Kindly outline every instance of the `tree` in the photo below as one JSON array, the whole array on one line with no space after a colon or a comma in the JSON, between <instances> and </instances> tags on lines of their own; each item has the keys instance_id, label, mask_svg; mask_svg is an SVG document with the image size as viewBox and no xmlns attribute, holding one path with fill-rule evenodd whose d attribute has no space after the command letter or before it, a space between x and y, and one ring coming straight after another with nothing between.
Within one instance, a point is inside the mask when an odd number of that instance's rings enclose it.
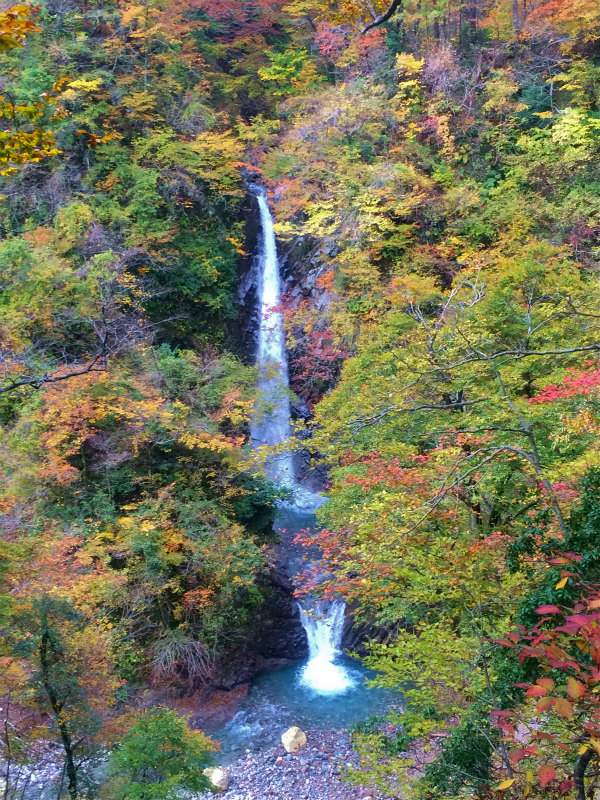
<instances>
[{"instance_id":1,"label":"tree","mask_svg":"<svg viewBox=\"0 0 600 800\"><path fill-rule=\"evenodd\" d=\"M35 23L32 18L39 9L38 7L23 5L15 5L0 13L0 51L5 51L13 48L22 46L25 39L29 35L40 30Z\"/></svg>"},{"instance_id":2,"label":"tree","mask_svg":"<svg viewBox=\"0 0 600 800\"><path fill-rule=\"evenodd\" d=\"M188 729L186 720L173 711L165 708L149 710L141 714L124 736L122 741L112 754L109 763L109 770L112 777L106 789L108 797L118 796L128 800L175 800L182 791L199 792L211 786L201 769L211 763L211 754L217 746L201 732Z\"/></svg>"},{"instance_id":3,"label":"tree","mask_svg":"<svg viewBox=\"0 0 600 800\"><path fill-rule=\"evenodd\" d=\"M84 618L68 601L44 595L32 600L29 609L24 608L19 617L21 635L14 648L16 654L28 656L34 671L29 680L38 693L41 706L48 711L63 748L67 789L71 800L77 800L81 791L80 765L88 757L91 738L99 729L100 723L88 703L83 686L83 679L92 677L79 671L77 662L66 643L69 639L73 640Z\"/></svg>"},{"instance_id":4,"label":"tree","mask_svg":"<svg viewBox=\"0 0 600 800\"><path fill-rule=\"evenodd\" d=\"M81 203L63 209L56 233L47 230L39 232L40 242L29 243L18 239L7 240L0 247L0 268L10 284L3 293L2 344L0 348L0 394L60 383L79 376L104 371L113 356L149 338L153 326L141 316L142 282L133 281L122 260L111 251L92 256L80 274L64 253L85 237L93 222L90 209ZM69 218L77 220L78 231L69 227ZM63 253L57 253L59 240Z\"/></svg>"},{"instance_id":5,"label":"tree","mask_svg":"<svg viewBox=\"0 0 600 800\"><path fill-rule=\"evenodd\" d=\"M313 18L319 20L326 19L334 24L350 24L355 26L362 35L369 33L372 29L383 25L387 22L402 8L403 0L377 0L373 3L365 3L355 0L328 0L322 3L316 3L312 0L294 0L287 5L287 9L295 15L309 15Z\"/></svg>"},{"instance_id":6,"label":"tree","mask_svg":"<svg viewBox=\"0 0 600 800\"><path fill-rule=\"evenodd\" d=\"M53 133L35 124L46 116L48 110L56 101L56 96L62 87L63 81L59 80L54 85L52 94L43 93L36 102L18 102L7 90L0 94L0 119L6 119L10 129L0 132L0 176L15 175L21 165L37 162L44 158L59 154ZM32 34L41 31L32 19L39 10L39 6L15 5L0 14L0 52L22 47L26 38Z\"/></svg>"},{"instance_id":7,"label":"tree","mask_svg":"<svg viewBox=\"0 0 600 800\"><path fill-rule=\"evenodd\" d=\"M598 586L581 586L582 598L571 608L561 608L555 604L539 606L540 621L531 631L523 627L501 643L519 653L520 662L531 658L540 664L543 676L534 682L522 685L527 700L518 708L493 713L492 719L510 745L511 776L498 784L498 790L526 792L529 797L544 796L548 789L565 795L574 790L577 800L585 800L597 779L589 774L598 772L600 753L599 703L596 689L600 676L600 643L598 633L600 590ZM567 568L571 561L582 558L573 554L555 556L552 562L562 561ZM576 575L565 569L558 586Z\"/></svg>"}]
</instances>

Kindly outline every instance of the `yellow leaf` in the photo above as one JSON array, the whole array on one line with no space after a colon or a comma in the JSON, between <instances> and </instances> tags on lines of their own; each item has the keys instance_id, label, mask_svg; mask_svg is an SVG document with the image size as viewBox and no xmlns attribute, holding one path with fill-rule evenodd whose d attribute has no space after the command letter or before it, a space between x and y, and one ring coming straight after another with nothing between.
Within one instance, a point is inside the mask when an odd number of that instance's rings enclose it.
<instances>
[{"instance_id":1,"label":"yellow leaf","mask_svg":"<svg viewBox=\"0 0 600 800\"><path fill-rule=\"evenodd\" d=\"M90 92L97 91L104 80L102 78L98 78L93 80L79 79L75 80L68 83L69 88L75 90L80 90L86 92Z\"/></svg>"},{"instance_id":2,"label":"yellow leaf","mask_svg":"<svg viewBox=\"0 0 600 800\"><path fill-rule=\"evenodd\" d=\"M578 755L582 755L584 753L589 749L589 745L587 743L582 745L581 745L579 749L578 750Z\"/></svg>"},{"instance_id":3,"label":"yellow leaf","mask_svg":"<svg viewBox=\"0 0 600 800\"><path fill-rule=\"evenodd\" d=\"M510 788L515 781L515 780L516 779L512 778L511 779L507 779L503 781L494 788L495 791L502 791L507 789Z\"/></svg>"},{"instance_id":4,"label":"yellow leaf","mask_svg":"<svg viewBox=\"0 0 600 800\"><path fill-rule=\"evenodd\" d=\"M558 582L555 587L555 589L560 589L564 587L567 583L569 579L568 577L565 577L558 581Z\"/></svg>"}]
</instances>

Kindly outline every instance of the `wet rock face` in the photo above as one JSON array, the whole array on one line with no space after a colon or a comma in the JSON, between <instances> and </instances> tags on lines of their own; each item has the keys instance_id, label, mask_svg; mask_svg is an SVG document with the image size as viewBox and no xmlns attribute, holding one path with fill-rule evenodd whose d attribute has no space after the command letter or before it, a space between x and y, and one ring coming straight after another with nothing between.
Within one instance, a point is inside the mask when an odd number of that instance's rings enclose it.
<instances>
[{"instance_id":1,"label":"wet rock face","mask_svg":"<svg viewBox=\"0 0 600 800\"><path fill-rule=\"evenodd\" d=\"M368 621L357 623L353 613L353 609L351 606L347 611L342 641L342 649L356 654L361 657L367 654L367 649L366 644L369 642L375 642L384 643L397 634L397 629L400 625L399 622L395 629L380 626Z\"/></svg>"},{"instance_id":2,"label":"wet rock face","mask_svg":"<svg viewBox=\"0 0 600 800\"><path fill-rule=\"evenodd\" d=\"M272 569L269 575L269 585L267 589L267 598L254 631L257 652L266 659L286 659L293 660L305 658L308 654L308 644L305 631L301 624L300 613L294 596L292 583L288 575L282 569Z\"/></svg>"},{"instance_id":3,"label":"wet rock face","mask_svg":"<svg viewBox=\"0 0 600 800\"><path fill-rule=\"evenodd\" d=\"M213 685L220 690L230 690L239 685L251 683L257 673L280 668L302 659L308 655L308 644L305 631L301 624L300 613L293 592L292 582L283 570L273 569L261 579L261 589L265 597L265 602L255 611L248 624L248 633L246 639L234 647L228 649L221 660Z\"/></svg>"},{"instance_id":4,"label":"wet rock face","mask_svg":"<svg viewBox=\"0 0 600 800\"><path fill-rule=\"evenodd\" d=\"M260 227L260 217L256 198L252 194L248 194L244 211L245 215L245 245L246 255L240 259L238 271L238 288L235 300L236 310L235 321L232 326L232 338L236 343L242 357L249 363L254 363L258 339L259 317L259 295L257 261L257 254L261 234Z\"/></svg>"},{"instance_id":5,"label":"wet rock face","mask_svg":"<svg viewBox=\"0 0 600 800\"><path fill-rule=\"evenodd\" d=\"M191 713L190 727L208 732L216 731L235 716L240 711L240 706L248 697L250 684L239 684L229 691L216 689L206 688L194 695L190 700L191 705L180 707L185 713Z\"/></svg>"},{"instance_id":6,"label":"wet rock face","mask_svg":"<svg viewBox=\"0 0 600 800\"><path fill-rule=\"evenodd\" d=\"M214 688L228 692L242 685L250 685L257 671L256 666L256 655L248 650L243 646L228 649L222 656L213 681Z\"/></svg>"}]
</instances>

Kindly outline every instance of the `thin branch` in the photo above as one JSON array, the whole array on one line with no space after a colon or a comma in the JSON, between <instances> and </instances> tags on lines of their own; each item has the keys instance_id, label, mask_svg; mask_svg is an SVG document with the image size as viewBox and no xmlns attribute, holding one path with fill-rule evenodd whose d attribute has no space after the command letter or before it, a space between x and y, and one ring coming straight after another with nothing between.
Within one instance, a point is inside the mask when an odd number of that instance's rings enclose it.
<instances>
[{"instance_id":1,"label":"thin branch","mask_svg":"<svg viewBox=\"0 0 600 800\"><path fill-rule=\"evenodd\" d=\"M381 14L374 17L374 19L363 27L361 31L361 35L364 35L374 28L383 24L389 20L402 5L402 0L392 0L387 10Z\"/></svg>"},{"instance_id":2,"label":"thin branch","mask_svg":"<svg viewBox=\"0 0 600 800\"><path fill-rule=\"evenodd\" d=\"M27 386L39 388L43 385L60 381L88 373L92 371L104 371L106 367L102 366L95 367L102 358L103 354L99 353L86 365L82 367L60 375L49 375L46 373L40 376L21 379L14 381L0 387L0 395L14 390L18 388Z\"/></svg>"},{"instance_id":3,"label":"thin branch","mask_svg":"<svg viewBox=\"0 0 600 800\"><path fill-rule=\"evenodd\" d=\"M600 351L600 343L597 343L579 347L567 348L557 350L504 350L489 354L480 353L476 351L471 355L451 365L444 365L443 368L450 371L466 364L478 361L487 361L506 356L514 356L516 361L528 357L554 355L564 355L581 352Z\"/></svg>"},{"instance_id":4,"label":"thin branch","mask_svg":"<svg viewBox=\"0 0 600 800\"><path fill-rule=\"evenodd\" d=\"M463 400L436 405L432 404L425 404L408 408L400 408L396 406L392 406L371 417L356 419L351 425L353 433L365 427L378 423L386 416L393 413L401 413L408 414L424 410L440 410L463 409L467 406L470 406L489 401L491 399L486 397L468 401Z\"/></svg>"}]
</instances>

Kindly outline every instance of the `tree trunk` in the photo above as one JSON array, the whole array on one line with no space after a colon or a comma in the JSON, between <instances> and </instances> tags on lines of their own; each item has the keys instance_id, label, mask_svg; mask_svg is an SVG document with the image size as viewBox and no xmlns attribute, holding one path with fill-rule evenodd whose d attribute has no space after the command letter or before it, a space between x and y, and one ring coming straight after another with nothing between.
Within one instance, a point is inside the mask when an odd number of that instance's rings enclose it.
<instances>
[{"instance_id":1,"label":"tree trunk","mask_svg":"<svg viewBox=\"0 0 600 800\"><path fill-rule=\"evenodd\" d=\"M75 764L73 742L67 725L62 715L62 706L51 680L49 661L49 652L50 639L47 629L44 629L41 636L39 650L41 674L41 682L48 696L59 731L65 755L65 768L68 780L68 788L71 799L76 800L78 795L77 780L77 772Z\"/></svg>"},{"instance_id":2,"label":"tree trunk","mask_svg":"<svg viewBox=\"0 0 600 800\"><path fill-rule=\"evenodd\" d=\"M465 13L465 18L469 27L469 37L472 39L477 30L478 20L478 0L471 0L466 4Z\"/></svg>"},{"instance_id":3,"label":"tree trunk","mask_svg":"<svg viewBox=\"0 0 600 800\"><path fill-rule=\"evenodd\" d=\"M518 0L513 0L512 6L513 28L515 36L517 36L520 30L519 13L519 4Z\"/></svg>"},{"instance_id":4,"label":"tree trunk","mask_svg":"<svg viewBox=\"0 0 600 800\"><path fill-rule=\"evenodd\" d=\"M584 779L586 768L594 753L593 749L591 747L577 759L574 770L574 781L577 794L577 800L586 800L585 785Z\"/></svg>"}]
</instances>

